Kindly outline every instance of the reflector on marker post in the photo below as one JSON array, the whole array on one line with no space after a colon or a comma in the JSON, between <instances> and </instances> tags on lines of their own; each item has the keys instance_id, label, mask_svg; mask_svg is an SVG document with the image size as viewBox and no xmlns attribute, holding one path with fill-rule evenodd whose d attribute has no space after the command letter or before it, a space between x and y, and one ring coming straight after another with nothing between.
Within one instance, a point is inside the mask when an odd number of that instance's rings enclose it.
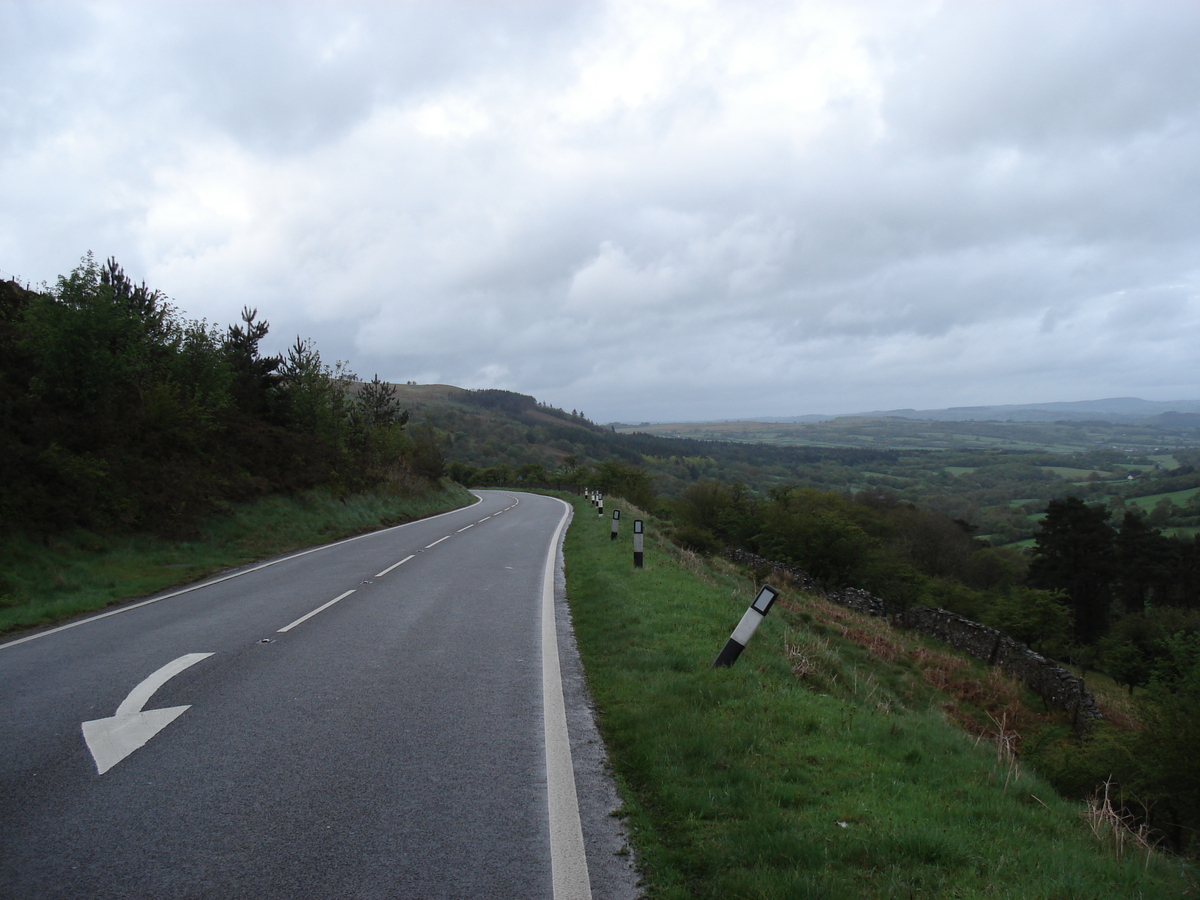
<instances>
[{"instance_id":1,"label":"reflector on marker post","mask_svg":"<svg viewBox=\"0 0 1200 900\"><path fill-rule=\"evenodd\" d=\"M633 525L633 546L634 566L638 568L643 568L643 543L644 539L643 530L643 521L640 519L635 519Z\"/></svg>"},{"instance_id":2,"label":"reflector on marker post","mask_svg":"<svg viewBox=\"0 0 1200 900\"><path fill-rule=\"evenodd\" d=\"M620 513L620 509L614 509L612 515L612 519L610 540L616 540L618 536Z\"/></svg>"},{"instance_id":3,"label":"reflector on marker post","mask_svg":"<svg viewBox=\"0 0 1200 900\"><path fill-rule=\"evenodd\" d=\"M742 618L724 647L712 665L712 668L729 667L735 662L765 617L778 595L778 591L769 585L764 585L755 599Z\"/></svg>"}]
</instances>

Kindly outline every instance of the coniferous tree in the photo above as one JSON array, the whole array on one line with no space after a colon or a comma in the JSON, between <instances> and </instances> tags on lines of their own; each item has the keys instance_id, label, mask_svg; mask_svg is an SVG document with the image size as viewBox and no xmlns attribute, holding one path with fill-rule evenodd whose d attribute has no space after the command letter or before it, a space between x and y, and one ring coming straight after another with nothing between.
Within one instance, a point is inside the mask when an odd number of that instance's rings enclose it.
<instances>
[{"instance_id":1,"label":"coniferous tree","mask_svg":"<svg viewBox=\"0 0 1200 900\"><path fill-rule=\"evenodd\" d=\"M1115 572L1114 549L1115 533L1109 522L1109 510L1087 505L1075 496L1050 502L1037 534L1029 575L1033 585L1049 590L1061 590L1069 597L1073 609L1077 638L1089 644L1106 629L1112 595L1111 584Z\"/></svg>"}]
</instances>

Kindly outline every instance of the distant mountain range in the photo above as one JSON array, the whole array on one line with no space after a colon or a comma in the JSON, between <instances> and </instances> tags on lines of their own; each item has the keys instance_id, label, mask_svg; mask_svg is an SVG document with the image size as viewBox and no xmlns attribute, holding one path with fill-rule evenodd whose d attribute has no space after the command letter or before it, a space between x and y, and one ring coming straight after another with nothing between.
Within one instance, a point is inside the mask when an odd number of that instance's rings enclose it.
<instances>
[{"instance_id":1,"label":"distant mountain range","mask_svg":"<svg viewBox=\"0 0 1200 900\"><path fill-rule=\"evenodd\" d=\"M1200 400L1148 401L1137 398L1111 398L1100 400L1030 404L962 407L929 410L901 409L856 413L849 416L813 415L786 417L755 417L744 421L779 423L797 423L829 421L838 418L899 418L935 421L1008 421L1017 422L1104 421L1116 424L1193 424L1193 417L1200 417Z\"/></svg>"}]
</instances>

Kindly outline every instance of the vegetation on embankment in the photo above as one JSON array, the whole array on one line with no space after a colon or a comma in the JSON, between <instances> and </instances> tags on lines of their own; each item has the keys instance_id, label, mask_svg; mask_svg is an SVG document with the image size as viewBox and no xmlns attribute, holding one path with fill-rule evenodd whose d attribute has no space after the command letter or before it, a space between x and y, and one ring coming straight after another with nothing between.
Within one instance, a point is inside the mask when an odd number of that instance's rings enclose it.
<instances>
[{"instance_id":1,"label":"vegetation on embankment","mask_svg":"<svg viewBox=\"0 0 1200 900\"><path fill-rule=\"evenodd\" d=\"M198 581L220 570L449 510L470 503L474 498L458 485L448 481L422 493L399 494L385 487L339 498L323 488L288 496L274 495L243 504L230 513L210 516L188 539L172 539L145 533L105 536L80 528L41 541L11 534L0 538L0 555L7 561L0 576L0 634L11 635L21 629L47 625L177 585Z\"/></svg>"},{"instance_id":2,"label":"vegetation on embankment","mask_svg":"<svg viewBox=\"0 0 1200 900\"><path fill-rule=\"evenodd\" d=\"M626 509L621 540L609 541L609 521L577 499L577 514L566 540L567 586L579 645L612 762L623 793L630 831L652 897L1019 897L1180 896L1186 885L1179 861L1130 850L1118 861L1111 840L1096 840L1078 804L1058 798L1048 784L1016 763L1007 740L1008 711L1021 707L1019 691L944 648L878 629L887 627L798 593L786 592L735 667L714 672L709 666L753 596L753 585L722 562L709 563L660 539L657 524L651 522L645 570L632 569ZM993 741L970 736L950 723L958 719L979 736L994 716Z\"/></svg>"},{"instance_id":3,"label":"vegetation on embankment","mask_svg":"<svg viewBox=\"0 0 1200 900\"><path fill-rule=\"evenodd\" d=\"M99 532L184 534L208 514L254 498L324 486L338 493L355 493L383 484L420 490L443 475L441 450L423 425L406 430L409 414L396 403L394 389L376 379L362 385L342 362L327 366L313 342L298 338L284 355L264 355L259 348L269 329L253 309L244 309L241 322L223 329L185 318L161 292L134 283L113 259L101 267L89 253L70 275L58 277L55 288L33 291L0 281L0 533L51 537L77 527Z\"/></svg>"},{"instance_id":4,"label":"vegetation on embankment","mask_svg":"<svg viewBox=\"0 0 1200 900\"><path fill-rule=\"evenodd\" d=\"M391 386L377 379L360 383L343 362L327 365L312 342L298 337L285 354L264 355L259 348L270 327L248 308L238 324L223 328L185 318L167 296L129 278L112 258L100 266L89 252L74 271L39 291L0 281L0 595L0 633L49 623L260 558L462 505L470 499L464 488L442 481L444 462L438 438L424 422L412 427Z\"/></svg>"}]
</instances>

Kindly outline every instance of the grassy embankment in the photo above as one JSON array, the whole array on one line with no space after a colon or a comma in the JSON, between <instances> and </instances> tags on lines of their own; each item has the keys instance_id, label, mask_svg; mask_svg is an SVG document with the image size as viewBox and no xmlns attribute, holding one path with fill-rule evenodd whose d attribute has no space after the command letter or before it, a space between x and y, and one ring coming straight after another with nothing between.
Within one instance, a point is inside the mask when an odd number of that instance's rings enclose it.
<instances>
[{"instance_id":1,"label":"grassy embankment","mask_svg":"<svg viewBox=\"0 0 1200 900\"><path fill-rule=\"evenodd\" d=\"M210 517L190 539L176 540L148 535L101 536L81 529L38 542L17 535L0 539L0 635L49 624L181 584L198 581L218 571L291 551L441 512L470 502L473 498L462 487L447 481L440 489L420 495L401 496L381 490L340 498L320 489L293 496L274 496L237 507L231 514Z\"/></svg>"},{"instance_id":2,"label":"grassy embankment","mask_svg":"<svg viewBox=\"0 0 1200 900\"><path fill-rule=\"evenodd\" d=\"M655 523L648 525L646 569L632 569L629 520L635 513L624 506L621 540L609 542L610 521L576 498L577 514L566 541L567 583L580 648L628 815L631 833L652 897L857 898L968 897L1073 898L1182 896L1186 878L1178 862L1129 850L1118 862L1111 835L1098 841L1078 805L1059 798L1048 784L1018 764L1010 749L1031 715L1021 687L935 643L788 589L733 669L714 671L708 668L752 598L754 586L723 562L706 563L657 539Z\"/></svg>"}]
</instances>

